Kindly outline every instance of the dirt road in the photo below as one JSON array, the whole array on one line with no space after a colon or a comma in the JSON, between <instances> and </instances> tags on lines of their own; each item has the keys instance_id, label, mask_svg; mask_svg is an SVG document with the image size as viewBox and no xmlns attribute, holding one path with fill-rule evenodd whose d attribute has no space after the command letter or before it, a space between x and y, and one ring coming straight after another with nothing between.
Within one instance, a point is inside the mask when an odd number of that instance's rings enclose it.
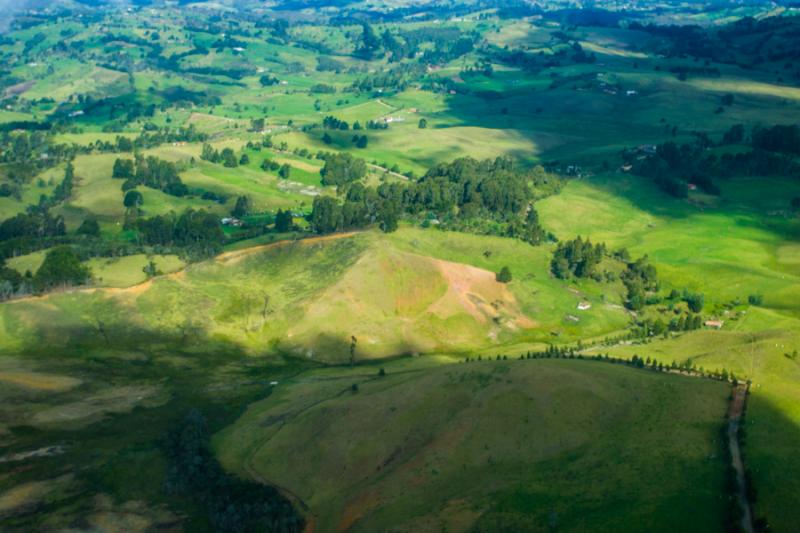
<instances>
[{"instance_id":1,"label":"dirt road","mask_svg":"<svg viewBox=\"0 0 800 533\"><path fill-rule=\"evenodd\" d=\"M740 384L733 390L733 398L729 406L728 419L728 436L733 465L736 472L739 489L738 499L743 512L741 527L747 533L754 533L750 502L748 501L745 483L745 471L738 439L737 436L745 406L747 386Z\"/></svg>"}]
</instances>

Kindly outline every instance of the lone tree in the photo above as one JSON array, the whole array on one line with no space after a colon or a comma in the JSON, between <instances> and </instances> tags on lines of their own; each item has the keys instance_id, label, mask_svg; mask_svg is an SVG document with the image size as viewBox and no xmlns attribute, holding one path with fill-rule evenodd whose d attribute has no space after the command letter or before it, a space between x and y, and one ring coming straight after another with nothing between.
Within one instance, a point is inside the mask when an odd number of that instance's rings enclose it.
<instances>
[{"instance_id":1,"label":"lone tree","mask_svg":"<svg viewBox=\"0 0 800 533\"><path fill-rule=\"evenodd\" d=\"M355 353L357 342L358 342L356 337L355 336L351 336L350 353L350 366L354 366L355 360Z\"/></svg>"},{"instance_id":2,"label":"lone tree","mask_svg":"<svg viewBox=\"0 0 800 533\"><path fill-rule=\"evenodd\" d=\"M251 201L248 196L239 196L236 201L234 208L231 212L232 216L239 218L246 216L251 212L252 208Z\"/></svg>"},{"instance_id":3,"label":"lone tree","mask_svg":"<svg viewBox=\"0 0 800 533\"><path fill-rule=\"evenodd\" d=\"M512 275L509 267L505 266L496 274L496 280L501 283L509 283L512 279Z\"/></svg>"},{"instance_id":4,"label":"lone tree","mask_svg":"<svg viewBox=\"0 0 800 533\"><path fill-rule=\"evenodd\" d=\"M224 148L221 153L221 157L223 166L230 168L234 168L238 166L238 163L235 152L230 148Z\"/></svg>"},{"instance_id":5,"label":"lone tree","mask_svg":"<svg viewBox=\"0 0 800 533\"><path fill-rule=\"evenodd\" d=\"M418 126L419 129L426 129L428 124L427 119L423 118L422 117L419 121Z\"/></svg>"},{"instance_id":6,"label":"lone tree","mask_svg":"<svg viewBox=\"0 0 800 533\"><path fill-rule=\"evenodd\" d=\"M291 230L294 224L293 220L293 216L290 210L282 211L284 210L279 209L275 217L275 231L281 233L287 232Z\"/></svg>"},{"instance_id":7,"label":"lone tree","mask_svg":"<svg viewBox=\"0 0 800 533\"><path fill-rule=\"evenodd\" d=\"M148 263L142 270L144 272L148 279L163 274L163 272L158 269L156 263L151 259Z\"/></svg>"},{"instance_id":8,"label":"lone tree","mask_svg":"<svg viewBox=\"0 0 800 533\"><path fill-rule=\"evenodd\" d=\"M123 203L126 208L137 208L142 205L143 205L144 201L143 197L141 193L135 190L129 190L126 194L124 198Z\"/></svg>"},{"instance_id":9,"label":"lone tree","mask_svg":"<svg viewBox=\"0 0 800 533\"><path fill-rule=\"evenodd\" d=\"M289 179L291 172L292 167L287 163L284 163L280 168L278 172L279 177L283 179Z\"/></svg>"}]
</instances>

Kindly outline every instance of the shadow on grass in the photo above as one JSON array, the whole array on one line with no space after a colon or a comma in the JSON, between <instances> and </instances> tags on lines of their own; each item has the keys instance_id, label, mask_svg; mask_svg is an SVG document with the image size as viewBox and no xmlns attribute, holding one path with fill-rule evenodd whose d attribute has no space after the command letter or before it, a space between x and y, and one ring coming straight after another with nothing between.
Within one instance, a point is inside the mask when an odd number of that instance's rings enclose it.
<instances>
[{"instance_id":1,"label":"shadow on grass","mask_svg":"<svg viewBox=\"0 0 800 533\"><path fill-rule=\"evenodd\" d=\"M423 353L427 350L420 345L408 340L393 346L391 353L385 354L385 347L379 351L370 351L370 344L355 337L355 345L353 341L354 337L345 335L336 335L329 333L321 333L310 338L304 339L300 342L291 342L285 339L278 344L280 351L285 354L329 365L336 365L351 364L351 348L354 350L352 354L352 361L356 364L370 363L377 358L383 359L387 357L401 357Z\"/></svg>"},{"instance_id":2,"label":"shadow on grass","mask_svg":"<svg viewBox=\"0 0 800 533\"><path fill-rule=\"evenodd\" d=\"M188 412L196 409L204 413L210 435L233 423L251 403L266 398L271 392L270 381L287 378L314 365L284 358L254 359L234 343L208 337L203 330L184 332L160 332L133 326L115 326L107 332L108 338L88 325L84 327L46 327L49 338L57 338L60 342L43 345L32 339L14 356L44 370L80 377L83 385L66 392L39 395L35 400L39 408L55 405L77 404L101 391L130 389L134 395L138 386L157 386L164 401L150 406L136 405L124 412L104 411L98 420L90 424L35 426L27 419L8 420L11 413L4 409L2 422L10 430L0 449L0 457L59 444L64 453L29 460L0 463L1 490L32 481L48 481L66 474L73 476L67 488L4 518L4 528L23 531L79 527L92 530L97 514L107 511L111 517L138 516L153 528L173 528L178 523L185 530L200 531L212 530L208 511L192 497L166 493L164 485L171 463L166 451L165 436L179 426ZM127 502L144 502L148 511L142 514L121 507ZM104 496L110 496L113 505L96 503ZM104 409L99 400L92 400L92 408Z\"/></svg>"},{"instance_id":3,"label":"shadow on grass","mask_svg":"<svg viewBox=\"0 0 800 533\"><path fill-rule=\"evenodd\" d=\"M797 443L800 443L800 425L796 419L791 419L782 408L761 393L749 395L746 414L740 435L746 472L747 493L753 509L753 515L757 531L765 531L768 523L770 531L792 531L800 521L800 459L797 454Z\"/></svg>"}]
</instances>

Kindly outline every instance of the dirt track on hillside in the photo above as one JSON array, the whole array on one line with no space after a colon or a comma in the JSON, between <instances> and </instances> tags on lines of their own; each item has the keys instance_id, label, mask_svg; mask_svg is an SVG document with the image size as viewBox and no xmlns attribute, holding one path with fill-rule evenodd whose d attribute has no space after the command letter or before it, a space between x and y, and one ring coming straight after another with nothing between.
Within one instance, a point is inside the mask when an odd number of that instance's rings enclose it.
<instances>
[{"instance_id":1,"label":"dirt track on hillside","mask_svg":"<svg viewBox=\"0 0 800 533\"><path fill-rule=\"evenodd\" d=\"M41 295L33 295L9 300L5 302L10 304L35 301L45 301L56 295L67 293L73 294L84 293L124 294L137 295L147 291L155 281L166 279L181 279L193 265L188 265L182 269L171 273L158 276L128 287L92 287L74 288L46 293ZM246 257L269 249L298 244L306 245L352 237L360 232L348 232L294 240L285 240L222 253L214 257L213 261L226 265L234 264Z\"/></svg>"}]
</instances>

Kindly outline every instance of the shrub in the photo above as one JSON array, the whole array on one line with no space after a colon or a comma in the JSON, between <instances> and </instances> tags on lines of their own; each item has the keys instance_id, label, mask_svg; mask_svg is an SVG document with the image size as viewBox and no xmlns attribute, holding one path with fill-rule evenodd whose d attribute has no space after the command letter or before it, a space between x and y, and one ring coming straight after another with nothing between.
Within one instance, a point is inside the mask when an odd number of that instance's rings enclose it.
<instances>
[{"instance_id":1,"label":"shrub","mask_svg":"<svg viewBox=\"0 0 800 533\"><path fill-rule=\"evenodd\" d=\"M505 266L496 274L496 280L501 283L508 283L512 281L512 275L509 267Z\"/></svg>"}]
</instances>

